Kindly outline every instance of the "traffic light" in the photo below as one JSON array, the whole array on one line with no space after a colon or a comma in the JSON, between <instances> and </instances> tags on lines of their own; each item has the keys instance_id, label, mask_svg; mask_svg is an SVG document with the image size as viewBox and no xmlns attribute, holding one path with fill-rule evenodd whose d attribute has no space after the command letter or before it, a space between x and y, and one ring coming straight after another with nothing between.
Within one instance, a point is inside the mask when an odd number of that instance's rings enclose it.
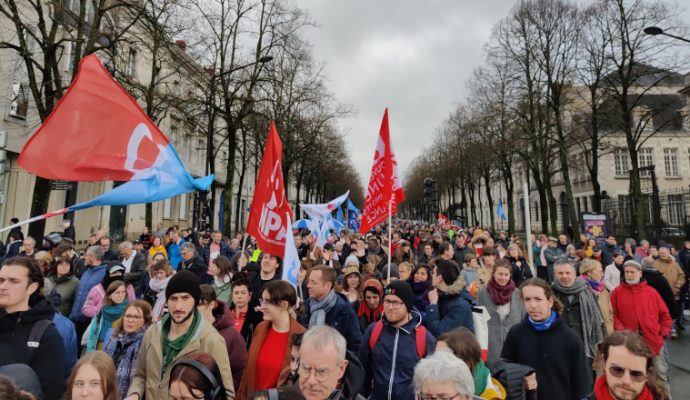
<instances>
[{"instance_id":1,"label":"traffic light","mask_svg":"<svg viewBox=\"0 0 690 400\"><path fill-rule=\"evenodd\" d=\"M433 201L434 195L434 180L428 177L424 179L424 199L425 203L429 204Z\"/></svg>"}]
</instances>

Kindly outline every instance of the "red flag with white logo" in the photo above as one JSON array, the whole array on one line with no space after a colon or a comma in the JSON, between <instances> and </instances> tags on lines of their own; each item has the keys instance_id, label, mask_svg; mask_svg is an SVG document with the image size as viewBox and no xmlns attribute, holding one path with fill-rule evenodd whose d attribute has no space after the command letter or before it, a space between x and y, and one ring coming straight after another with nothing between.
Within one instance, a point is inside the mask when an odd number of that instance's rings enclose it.
<instances>
[{"instance_id":1,"label":"red flag with white logo","mask_svg":"<svg viewBox=\"0 0 690 400\"><path fill-rule=\"evenodd\" d=\"M387 218L390 202L392 215L397 212L397 205L405 200L404 191L399 177L397 164L390 139L388 120L388 110L386 109L384 114L377 144L366 198L362 216L360 231L365 234L373 227Z\"/></svg>"},{"instance_id":2,"label":"red flag with white logo","mask_svg":"<svg viewBox=\"0 0 690 400\"><path fill-rule=\"evenodd\" d=\"M248 233L256 238L259 246L262 250L274 256L283 257L285 246L286 235L291 234L289 224L289 218L293 213L286 197L282 173L282 143L274 123L272 123L264 150L262 160L257 179L249 216L247 228Z\"/></svg>"},{"instance_id":3,"label":"red flag with white logo","mask_svg":"<svg viewBox=\"0 0 690 400\"><path fill-rule=\"evenodd\" d=\"M449 223L449 219L444 214L440 213L438 215L438 221L439 225L444 225L448 223Z\"/></svg>"}]
</instances>

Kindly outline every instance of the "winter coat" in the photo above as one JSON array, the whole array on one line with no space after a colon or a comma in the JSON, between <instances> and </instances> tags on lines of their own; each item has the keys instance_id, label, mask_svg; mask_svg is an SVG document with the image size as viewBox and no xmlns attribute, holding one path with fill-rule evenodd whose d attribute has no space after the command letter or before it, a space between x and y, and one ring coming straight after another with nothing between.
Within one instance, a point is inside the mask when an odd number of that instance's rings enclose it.
<instances>
[{"instance_id":1,"label":"winter coat","mask_svg":"<svg viewBox=\"0 0 690 400\"><path fill-rule=\"evenodd\" d=\"M17 363L29 365L38 376L45 400L60 400L64 392L66 371L65 362L65 349L63 340L54 324L48 326L42 336L38 347L34 349L33 354L28 349L27 342L30 332L34 324L41 320L48 320L52 321L56 313L51 303L47 299L43 299L26 311L7 314L4 310L0 310L0 366Z\"/></svg>"},{"instance_id":2,"label":"winter coat","mask_svg":"<svg viewBox=\"0 0 690 400\"><path fill-rule=\"evenodd\" d=\"M82 308L86 301L88 295L92 288L101 284L106 273L106 268L107 264L101 264L100 266L90 267L84 272L80 279L76 292L74 303L69 317L75 324L88 322L95 312L92 315L88 316L82 314Z\"/></svg>"},{"instance_id":3,"label":"winter coat","mask_svg":"<svg viewBox=\"0 0 690 400\"><path fill-rule=\"evenodd\" d=\"M243 338L247 349L250 347L256 326L263 321L262 313L258 312L250 305L247 312L245 317L244 322L240 330L240 333ZM233 319L235 314L234 304L231 308Z\"/></svg>"},{"instance_id":4,"label":"winter coat","mask_svg":"<svg viewBox=\"0 0 690 400\"><path fill-rule=\"evenodd\" d=\"M233 258L234 253L229 246L225 241L221 240L219 246L220 244L220 254L217 256L223 256L229 259ZM210 246L212 242L211 241L203 248L201 256L208 267L210 260Z\"/></svg>"},{"instance_id":5,"label":"winter coat","mask_svg":"<svg viewBox=\"0 0 690 400\"><path fill-rule=\"evenodd\" d=\"M679 300L680 296L680 292L686 282L686 278L684 272L675 260L672 260L668 262L665 262L660 259L655 262L655 267L658 271L662 273L664 277L668 280L676 300Z\"/></svg>"},{"instance_id":6,"label":"winter coat","mask_svg":"<svg viewBox=\"0 0 690 400\"><path fill-rule=\"evenodd\" d=\"M563 255L563 252L558 247L554 248L547 246L543 251L545 260L546 262L546 266L552 268L556 259L557 259Z\"/></svg>"},{"instance_id":7,"label":"winter coat","mask_svg":"<svg viewBox=\"0 0 690 400\"><path fill-rule=\"evenodd\" d=\"M144 337L134 371L128 395L139 394L139 398L154 399L167 399L171 368L177 360L193 352L203 352L213 355L219 368L226 394L229 399L235 398L235 390L225 341L212 325L201 318L198 326L191 339L183 349L179 352L171 363L163 371L163 340L162 336L163 320L148 328Z\"/></svg>"},{"instance_id":8,"label":"winter coat","mask_svg":"<svg viewBox=\"0 0 690 400\"><path fill-rule=\"evenodd\" d=\"M492 365L489 365L494 377L502 384L506 391L507 398L513 400L536 400L537 391L527 391L524 384L524 377L534 372L534 369L528 366L516 363L506 362L501 360Z\"/></svg>"},{"instance_id":9,"label":"winter coat","mask_svg":"<svg viewBox=\"0 0 690 400\"><path fill-rule=\"evenodd\" d=\"M372 393L367 399L376 400L414 400L415 396L412 382L414 373L414 368L420 359L416 349L416 329L421 323L421 317L418 313L412 312L410 321L401 327L396 327L383 318L382 319L384 325L378 340L372 351L369 346L369 341L375 324L370 325L365 332L362 345L359 350L358 357L365 369L365 393ZM426 354L430 354L433 350L436 342L434 337L427 329L426 336Z\"/></svg>"},{"instance_id":10,"label":"winter coat","mask_svg":"<svg viewBox=\"0 0 690 400\"><path fill-rule=\"evenodd\" d=\"M485 307L489 313L490 318L488 322L488 363L492 364L499 361L504 342L510 328L521 321L525 314L524 305L521 297L520 292L517 288L513 291L510 302L504 306L508 306L508 314L503 319L499 313L499 306L496 305L489 294L487 288L483 288L478 292L477 305Z\"/></svg>"},{"instance_id":11,"label":"winter coat","mask_svg":"<svg viewBox=\"0 0 690 400\"><path fill-rule=\"evenodd\" d=\"M337 300L335 306L326 313L325 324L338 330L347 341L347 349L354 352L358 351L362 337L359 321L355 312L351 304L347 298L341 294L337 293ZM310 302L306 302L304 316L299 320L305 328L308 328L311 315L310 308Z\"/></svg>"},{"instance_id":12,"label":"winter coat","mask_svg":"<svg viewBox=\"0 0 690 400\"><path fill-rule=\"evenodd\" d=\"M454 329L458 327L463 326L474 332L472 313L473 298L464 288L463 281L459 278L445 291L439 291L439 295L438 304L429 304L426 309L426 319L424 323L428 330L436 337L443 333Z\"/></svg>"},{"instance_id":13,"label":"winter coat","mask_svg":"<svg viewBox=\"0 0 690 400\"><path fill-rule=\"evenodd\" d=\"M233 318L230 310L226 304L219 301L212 312L215 318L213 325L221 336L224 338L228 352L228 356L233 377L234 386L239 387L240 383L245 367L247 360L247 349L243 339L239 332L235 330Z\"/></svg>"},{"instance_id":14,"label":"winter coat","mask_svg":"<svg viewBox=\"0 0 690 400\"><path fill-rule=\"evenodd\" d=\"M227 277L227 282L218 280L212 278L212 282L211 284L213 288L216 295L216 299L226 304L230 304L232 299L232 282L230 278L231 277Z\"/></svg>"},{"instance_id":15,"label":"winter coat","mask_svg":"<svg viewBox=\"0 0 690 400\"><path fill-rule=\"evenodd\" d=\"M523 364L532 368L536 371L538 400L559 399L579 400L591 392L592 385L591 368L588 364L582 342L578 335L569 328L561 318L557 318L552 324L550 328L544 331L538 331L531 325L527 314L521 322L513 326L508 333L500 356L508 362Z\"/></svg>"},{"instance_id":16,"label":"winter coat","mask_svg":"<svg viewBox=\"0 0 690 400\"><path fill-rule=\"evenodd\" d=\"M256 365L258 356L262 346L271 326L270 321L264 321L257 326L255 331L253 340L248 352L246 366L242 376L241 383L237 391L237 399L242 399L251 398L254 391L256 375L261 372L256 370ZM291 344L292 335L304 333L305 329L296 320L290 319L290 336L288 339L281 370L289 366L290 362Z\"/></svg>"},{"instance_id":17,"label":"winter coat","mask_svg":"<svg viewBox=\"0 0 690 400\"><path fill-rule=\"evenodd\" d=\"M65 352L65 381L69 376L71 370L76 363L78 358L77 349L77 339L75 327L71 320L57 311L54 315L52 320L63 341Z\"/></svg>"},{"instance_id":18,"label":"winter coat","mask_svg":"<svg viewBox=\"0 0 690 400\"><path fill-rule=\"evenodd\" d=\"M612 246L605 242L602 246L602 265L609 265L614 262L613 261L614 252L622 250L619 246L615 245Z\"/></svg>"},{"instance_id":19,"label":"winter coat","mask_svg":"<svg viewBox=\"0 0 690 400\"><path fill-rule=\"evenodd\" d=\"M604 335L612 333L614 331L613 324L613 320L614 316L610 298L610 292L605 288L595 296L597 300L598 305L606 330L604 333Z\"/></svg>"},{"instance_id":20,"label":"winter coat","mask_svg":"<svg viewBox=\"0 0 690 400\"><path fill-rule=\"evenodd\" d=\"M166 249L163 245L159 245L161 246L153 247L153 246L149 248L148 253L148 259L152 259L154 255L158 253L162 253L166 258L168 258L168 254Z\"/></svg>"},{"instance_id":21,"label":"winter coat","mask_svg":"<svg viewBox=\"0 0 690 400\"><path fill-rule=\"evenodd\" d=\"M511 256L504 257L511 263L512 271L512 278L515 283L516 287L519 287L522 282L533 277L532 272L528 263L523 256L516 259ZM519 261L520 265L517 265Z\"/></svg>"},{"instance_id":22,"label":"winter coat","mask_svg":"<svg viewBox=\"0 0 690 400\"><path fill-rule=\"evenodd\" d=\"M64 316L69 316L73 305L80 280L75 275L70 274L59 278L58 279L57 275L53 275L49 278L53 284L54 290L60 295L61 301L59 306L57 306L57 310Z\"/></svg>"},{"instance_id":23,"label":"winter coat","mask_svg":"<svg viewBox=\"0 0 690 400\"><path fill-rule=\"evenodd\" d=\"M102 284L98 284L90 290L82 308L81 313L85 316L91 318L93 317L101 310L106 293L106 288L104 288ZM131 284L127 284L126 288L129 302L136 300L135 290Z\"/></svg>"},{"instance_id":24,"label":"winter coat","mask_svg":"<svg viewBox=\"0 0 690 400\"><path fill-rule=\"evenodd\" d=\"M145 333L140 330L127 335L123 332L115 336L111 336L105 344L103 350L113 358L115 365L118 381L118 387L121 397L125 398L132 381L136 362L138 358Z\"/></svg>"},{"instance_id":25,"label":"winter coat","mask_svg":"<svg viewBox=\"0 0 690 400\"><path fill-rule=\"evenodd\" d=\"M669 311L671 318L675 320L679 317L679 308L676 302L670 285L662 273L656 270L648 269L643 269L643 274L642 278L647 282L647 285L655 289L666 305Z\"/></svg>"},{"instance_id":26,"label":"winter coat","mask_svg":"<svg viewBox=\"0 0 690 400\"><path fill-rule=\"evenodd\" d=\"M166 246L167 254L169 260L171 265L175 269L177 269L179 265L182 261L182 257L180 251L181 246L185 243L184 239L180 238L178 243L171 242Z\"/></svg>"},{"instance_id":27,"label":"winter coat","mask_svg":"<svg viewBox=\"0 0 690 400\"><path fill-rule=\"evenodd\" d=\"M607 291L612 292L621 282L621 270L617 267L615 263L611 263L605 267L604 277L604 281Z\"/></svg>"},{"instance_id":28,"label":"winter coat","mask_svg":"<svg viewBox=\"0 0 690 400\"><path fill-rule=\"evenodd\" d=\"M124 281L131 284L135 287L138 287L143 275L146 271L147 267L147 258L144 253L136 252L133 260L131 265L130 272L124 274ZM120 263L124 259L120 256Z\"/></svg>"},{"instance_id":29,"label":"winter coat","mask_svg":"<svg viewBox=\"0 0 690 400\"><path fill-rule=\"evenodd\" d=\"M664 342L664 338L669 337L672 321L666 306L656 290L648 286L646 281L633 285L623 283L611 293L611 302L614 314L614 329L618 331L627 329L641 333L655 356L659 354Z\"/></svg>"},{"instance_id":30,"label":"winter coat","mask_svg":"<svg viewBox=\"0 0 690 400\"><path fill-rule=\"evenodd\" d=\"M212 277L207 274L208 266L204 261L202 257L196 254L192 259L185 261L181 261L176 271L180 271L187 270L192 272L197 275L201 283L208 283L212 282Z\"/></svg>"},{"instance_id":31,"label":"winter coat","mask_svg":"<svg viewBox=\"0 0 690 400\"><path fill-rule=\"evenodd\" d=\"M113 261L117 261L119 258L119 253L114 250L115 249L109 248L104 254L103 262Z\"/></svg>"}]
</instances>

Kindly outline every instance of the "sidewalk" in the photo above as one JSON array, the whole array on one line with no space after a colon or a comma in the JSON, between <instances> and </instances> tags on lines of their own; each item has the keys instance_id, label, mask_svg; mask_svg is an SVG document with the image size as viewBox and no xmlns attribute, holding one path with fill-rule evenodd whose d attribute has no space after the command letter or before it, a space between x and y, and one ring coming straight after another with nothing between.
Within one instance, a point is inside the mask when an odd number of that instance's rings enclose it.
<instances>
[{"instance_id":1,"label":"sidewalk","mask_svg":"<svg viewBox=\"0 0 690 400\"><path fill-rule=\"evenodd\" d=\"M671 387L672 397L674 400L685 399L690 399L690 326L686 324L686 330L679 333L678 339L668 341L668 347L670 362L669 371L671 382Z\"/></svg>"}]
</instances>

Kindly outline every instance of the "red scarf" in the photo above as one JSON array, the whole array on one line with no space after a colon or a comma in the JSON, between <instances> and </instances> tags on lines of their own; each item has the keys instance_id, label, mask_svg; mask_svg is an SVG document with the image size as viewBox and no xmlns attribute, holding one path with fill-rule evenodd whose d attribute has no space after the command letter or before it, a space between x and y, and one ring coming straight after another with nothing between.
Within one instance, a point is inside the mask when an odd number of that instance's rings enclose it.
<instances>
[{"instance_id":1,"label":"red scarf","mask_svg":"<svg viewBox=\"0 0 690 400\"><path fill-rule=\"evenodd\" d=\"M609 389L606 380L606 375L602 374L597 378L594 389L595 398L598 400L615 400L609 391ZM647 385L645 385L641 394L637 398L637 400L654 400L654 397L651 391Z\"/></svg>"},{"instance_id":2,"label":"red scarf","mask_svg":"<svg viewBox=\"0 0 690 400\"><path fill-rule=\"evenodd\" d=\"M503 286L498 285L493 278L492 278L487 285L487 291L495 305L503 305L511 302L512 294L516 287L514 281L511 279L507 285Z\"/></svg>"},{"instance_id":3,"label":"red scarf","mask_svg":"<svg viewBox=\"0 0 690 400\"><path fill-rule=\"evenodd\" d=\"M361 300L360 303L359 308L357 312L358 317L365 315L370 323L380 320L382 315L383 309L383 305L381 300L379 306L376 310L370 309L365 300Z\"/></svg>"}]
</instances>

